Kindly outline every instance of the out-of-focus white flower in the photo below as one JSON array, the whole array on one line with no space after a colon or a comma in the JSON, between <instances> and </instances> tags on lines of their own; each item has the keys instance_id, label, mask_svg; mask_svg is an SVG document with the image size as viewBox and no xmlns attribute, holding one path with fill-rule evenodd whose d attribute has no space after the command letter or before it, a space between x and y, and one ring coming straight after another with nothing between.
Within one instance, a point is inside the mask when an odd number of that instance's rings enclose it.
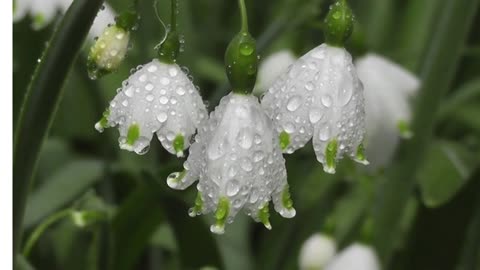
<instances>
[{"instance_id":1,"label":"out-of-focus white flower","mask_svg":"<svg viewBox=\"0 0 480 270\"><path fill-rule=\"evenodd\" d=\"M265 58L261 63L258 70L257 81L253 94L259 96L265 92L272 84L276 78L285 72L291 64L292 65L296 60L295 55L289 50L285 49L274 53Z\"/></svg>"},{"instance_id":2,"label":"out-of-focus white flower","mask_svg":"<svg viewBox=\"0 0 480 270\"><path fill-rule=\"evenodd\" d=\"M365 158L363 145L362 143L365 131L365 120L363 88L353 65L351 55L343 48L322 44L303 56L291 66L287 72L276 80L265 95L262 101L262 105L274 122L275 128L279 135L282 149L287 153L291 153L304 146L313 136L313 145L318 161L322 163L326 172L334 173L337 160L346 155L361 163L368 163Z\"/></svg>"},{"instance_id":3,"label":"out-of-focus white flower","mask_svg":"<svg viewBox=\"0 0 480 270\"><path fill-rule=\"evenodd\" d=\"M73 1L71 0L14 0L13 21L16 22L24 18L28 14L32 17L33 21L32 27L35 29L41 29L50 23L55 17L58 12L64 14ZM100 35L105 27L110 23L114 23L115 13L111 7L107 4L104 4L104 6L97 16L89 32L89 37L93 39L95 37Z\"/></svg>"},{"instance_id":4,"label":"out-of-focus white flower","mask_svg":"<svg viewBox=\"0 0 480 270\"><path fill-rule=\"evenodd\" d=\"M372 168L382 167L388 164L392 157L399 140L400 136L407 137L411 136L408 129L408 124L411 118L411 107L409 103L409 99L416 94L418 88L420 83L417 77L402 67L381 56L370 53L363 57L358 59L355 63L359 77L364 84L365 92L366 114L366 124L367 132L365 141L367 152Z\"/></svg>"},{"instance_id":5,"label":"out-of-focus white flower","mask_svg":"<svg viewBox=\"0 0 480 270\"><path fill-rule=\"evenodd\" d=\"M369 246L363 245L364 244L355 243L346 248L333 258L331 262L326 266L325 270L380 270L381 266L375 251Z\"/></svg>"},{"instance_id":6,"label":"out-of-focus white flower","mask_svg":"<svg viewBox=\"0 0 480 270\"><path fill-rule=\"evenodd\" d=\"M273 199L274 209L284 217L290 218L294 216L296 212L292 205L287 180L285 164L272 124L261 107L255 96L231 93L222 99L218 107L212 112L208 121L199 131L190 150L190 154L184 165L185 171L181 173L173 173L168 177L167 182L170 187L176 189L185 189L198 179L198 195L195 207L190 210L190 216L215 212L216 224L211 226L211 232L223 234L225 223L230 223L242 207L255 221L261 221L268 229L272 228L269 222L269 201Z\"/></svg>"},{"instance_id":7,"label":"out-of-focus white flower","mask_svg":"<svg viewBox=\"0 0 480 270\"><path fill-rule=\"evenodd\" d=\"M330 237L323 234L318 233L313 235L304 242L301 248L299 258L299 266L301 270L323 270L325 266L334 256L337 250L337 246L335 241Z\"/></svg>"},{"instance_id":8,"label":"out-of-focus white flower","mask_svg":"<svg viewBox=\"0 0 480 270\"><path fill-rule=\"evenodd\" d=\"M140 154L144 154L148 149L152 137L155 132L164 148L171 153L183 157L183 151L189 147L190 138L203 120L207 118L207 111L200 95L191 81L177 64L164 64L155 59L146 65L137 67L136 71L123 83L116 96L110 103L109 109L105 112L104 117L94 126L98 131L102 132L104 128L111 127L118 125L120 136L119 140L120 148Z\"/></svg>"}]
</instances>

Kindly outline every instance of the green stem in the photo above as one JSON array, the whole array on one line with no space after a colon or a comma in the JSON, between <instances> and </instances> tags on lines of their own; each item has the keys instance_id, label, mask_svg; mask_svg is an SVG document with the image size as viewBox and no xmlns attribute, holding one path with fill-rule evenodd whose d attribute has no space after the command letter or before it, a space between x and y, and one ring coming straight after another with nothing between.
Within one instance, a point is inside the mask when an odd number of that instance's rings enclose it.
<instances>
[{"instance_id":1,"label":"green stem","mask_svg":"<svg viewBox=\"0 0 480 270\"><path fill-rule=\"evenodd\" d=\"M176 31L177 27L177 22L178 4L178 0L171 0L171 31Z\"/></svg>"},{"instance_id":2,"label":"green stem","mask_svg":"<svg viewBox=\"0 0 480 270\"><path fill-rule=\"evenodd\" d=\"M25 258L28 258L33 247L37 241L47 228L51 226L53 224L67 216L71 215L72 211L72 209L66 209L52 215L49 217L34 230L28 239L23 249L22 254Z\"/></svg>"},{"instance_id":3,"label":"green stem","mask_svg":"<svg viewBox=\"0 0 480 270\"><path fill-rule=\"evenodd\" d=\"M21 241L23 217L28 193L40 149L52 122L62 94L61 90L70 68L82 46L84 40L97 13L103 3L103 0L75 0L65 15L53 36L37 67L24 99L14 136L13 161L13 206L15 210L13 218L13 256L17 253Z\"/></svg>"},{"instance_id":4,"label":"green stem","mask_svg":"<svg viewBox=\"0 0 480 270\"><path fill-rule=\"evenodd\" d=\"M248 33L248 19L246 7L245 2L244 0L238 0L241 16L241 32L246 33Z\"/></svg>"},{"instance_id":5,"label":"green stem","mask_svg":"<svg viewBox=\"0 0 480 270\"><path fill-rule=\"evenodd\" d=\"M389 180L382 183L377 190L377 207L374 212L374 243L386 269L397 243L400 227L400 219L405 211L408 200L411 196L415 185L416 174L432 136L437 113L440 107L442 100L448 91L456 73L462 50L472 24L473 18L480 0L458 0L446 2L438 19L425 61L421 79L423 84L418 97L417 104L412 125L412 129L415 135L412 139L402 143L399 147L399 161L388 173Z\"/></svg>"}]
</instances>

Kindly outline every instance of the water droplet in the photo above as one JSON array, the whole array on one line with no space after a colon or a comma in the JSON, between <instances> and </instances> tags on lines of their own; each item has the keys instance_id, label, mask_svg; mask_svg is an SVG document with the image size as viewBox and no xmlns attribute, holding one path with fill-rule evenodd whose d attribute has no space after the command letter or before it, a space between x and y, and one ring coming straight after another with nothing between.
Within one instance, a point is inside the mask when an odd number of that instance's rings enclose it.
<instances>
[{"instance_id":1,"label":"water droplet","mask_svg":"<svg viewBox=\"0 0 480 270\"><path fill-rule=\"evenodd\" d=\"M258 162L262 160L264 157L264 153L261 151L256 151L254 154L254 162Z\"/></svg>"},{"instance_id":2,"label":"water droplet","mask_svg":"<svg viewBox=\"0 0 480 270\"><path fill-rule=\"evenodd\" d=\"M147 70L150 72L155 72L157 70L157 66L153 65L150 65Z\"/></svg>"},{"instance_id":3,"label":"water droplet","mask_svg":"<svg viewBox=\"0 0 480 270\"><path fill-rule=\"evenodd\" d=\"M238 181L234 179L231 179L227 184L226 188L226 192L228 196L235 196L239 191L240 187L239 187L240 185Z\"/></svg>"},{"instance_id":4,"label":"water droplet","mask_svg":"<svg viewBox=\"0 0 480 270\"><path fill-rule=\"evenodd\" d=\"M254 50L254 48L250 43L246 42L240 44L240 53L245 56L248 56L252 54Z\"/></svg>"},{"instance_id":5,"label":"water droplet","mask_svg":"<svg viewBox=\"0 0 480 270\"><path fill-rule=\"evenodd\" d=\"M167 120L168 116L166 113L162 112L158 115L157 116L157 120L161 123L163 123Z\"/></svg>"},{"instance_id":6,"label":"water droplet","mask_svg":"<svg viewBox=\"0 0 480 270\"><path fill-rule=\"evenodd\" d=\"M143 74L139 77L139 81L143 82L146 81L147 77L145 74Z\"/></svg>"},{"instance_id":7,"label":"water droplet","mask_svg":"<svg viewBox=\"0 0 480 270\"><path fill-rule=\"evenodd\" d=\"M313 90L314 88L314 86L312 82L308 82L305 86L305 89L309 91Z\"/></svg>"},{"instance_id":8,"label":"water droplet","mask_svg":"<svg viewBox=\"0 0 480 270\"><path fill-rule=\"evenodd\" d=\"M160 79L160 83L164 85L168 85L170 83L170 79L166 78L168 77L164 77Z\"/></svg>"},{"instance_id":9,"label":"water droplet","mask_svg":"<svg viewBox=\"0 0 480 270\"><path fill-rule=\"evenodd\" d=\"M312 109L309 113L309 119L312 124L314 124L318 122L323 116L320 110L316 109Z\"/></svg>"},{"instance_id":10,"label":"water droplet","mask_svg":"<svg viewBox=\"0 0 480 270\"><path fill-rule=\"evenodd\" d=\"M153 90L154 86L153 84L149 83L145 86L145 88L148 92L149 91Z\"/></svg>"},{"instance_id":11,"label":"water droplet","mask_svg":"<svg viewBox=\"0 0 480 270\"><path fill-rule=\"evenodd\" d=\"M127 107L129 103L127 99L125 99L122 103L123 106Z\"/></svg>"},{"instance_id":12,"label":"water droplet","mask_svg":"<svg viewBox=\"0 0 480 270\"><path fill-rule=\"evenodd\" d=\"M150 102L154 100L154 95L149 94L149 95L146 96L146 100Z\"/></svg>"},{"instance_id":13,"label":"water droplet","mask_svg":"<svg viewBox=\"0 0 480 270\"><path fill-rule=\"evenodd\" d=\"M159 100L161 104L167 104L169 99L165 96L161 96Z\"/></svg>"},{"instance_id":14,"label":"water droplet","mask_svg":"<svg viewBox=\"0 0 480 270\"><path fill-rule=\"evenodd\" d=\"M253 135L247 128L243 128L239 133L237 137L238 144L243 148L246 149L250 149L252 145L253 139Z\"/></svg>"},{"instance_id":15,"label":"water droplet","mask_svg":"<svg viewBox=\"0 0 480 270\"><path fill-rule=\"evenodd\" d=\"M123 39L124 35L124 33L122 32L120 32L116 34L116 38L119 40Z\"/></svg>"},{"instance_id":16,"label":"water droplet","mask_svg":"<svg viewBox=\"0 0 480 270\"><path fill-rule=\"evenodd\" d=\"M287 122L284 126L285 131L288 133L293 133L295 130L295 125L292 123L291 122Z\"/></svg>"},{"instance_id":17,"label":"water droplet","mask_svg":"<svg viewBox=\"0 0 480 270\"><path fill-rule=\"evenodd\" d=\"M340 106L343 106L349 103L352 97L353 91L353 89L352 88L347 86L348 87L344 87L339 91L338 96L338 102Z\"/></svg>"},{"instance_id":18,"label":"water droplet","mask_svg":"<svg viewBox=\"0 0 480 270\"><path fill-rule=\"evenodd\" d=\"M319 135L319 139L322 141L327 141L329 139L330 135L330 128L327 124L326 127L325 125L321 131L320 131Z\"/></svg>"},{"instance_id":19,"label":"water droplet","mask_svg":"<svg viewBox=\"0 0 480 270\"><path fill-rule=\"evenodd\" d=\"M252 188L250 195L249 201L250 203L254 203L258 201L259 197L259 192L257 188Z\"/></svg>"},{"instance_id":20,"label":"water droplet","mask_svg":"<svg viewBox=\"0 0 480 270\"><path fill-rule=\"evenodd\" d=\"M228 174L230 177L234 177L237 173L237 171L235 167L233 166L231 167L230 168L228 172Z\"/></svg>"},{"instance_id":21,"label":"water droplet","mask_svg":"<svg viewBox=\"0 0 480 270\"><path fill-rule=\"evenodd\" d=\"M110 52L110 54L113 58L114 57L118 54L118 51L114 49L113 48Z\"/></svg>"},{"instance_id":22,"label":"water droplet","mask_svg":"<svg viewBox=\"0 0 480 270\"><path fill-rule=\"evenodd\" d=\"M321 103L326 107L330 107L332 104L332 99L330 95L328 94L324 94L326 95L323 95L321 99Z\"/></svg>"},{"instance_id":23,"label":"water droplet","mask_svg":"<svg viewBox=\"0 0 480 270\"><path fill-rule=\"evenodd\" d=\"M341 15L339 11L337 11L333 13L333 18L335 19L339 19Z\"/></svg>"},{"instance_id":24,"label":"water droplet","mask_svg":"<svg viewBox=\"0 0 480 270\"><path fill-rule=\"evenodd\" d=\"M175 77L178 73L178 72L177 68L173 67L169 68L169 72L168 70L170 76L173 77Z\"/></svg>"},{"instance_id":25,"label":"water droplet","mask_svg":"<svg viewBox=\"0 0 480 270\"><path fill-rule=\"evenodd\" d=\"M181 96L183 96L185 93L185 89L181 87L179 87L178 89L177 87L176 93Z\"/></svg>"},{"instance_id":26,"label":"water droplet","mask_svg":"<svg viewBox=\"0 0 480 270\"><path fill-rule=\"evenodd\" d=\"M291 98L288 101L287 105L287 109L292 112L297 110L301 104L301 98L299 96L295 96Z\"/></svg>"},{"instance_id":27,"label":"water droplet","mask_svg":"<svg viewBox=\"0 0 480 270\"><path fill-rule=\"evenodd\" d=\"M241 168L244 170L248 172L252 171L253 167L251 162L249 158L246 157L242 159L241 164Z\"/></svg>"},{"instance_id":28,"label":"water droplet","mask_svg":"<svg viewBox=\"0 0 480 270\"><path fill-rule=\"evenodd\" d=\"M125 90L125 95L129 97L132 97L134 93L133 87L130 87Z\"/></svg>"}]
</instances>

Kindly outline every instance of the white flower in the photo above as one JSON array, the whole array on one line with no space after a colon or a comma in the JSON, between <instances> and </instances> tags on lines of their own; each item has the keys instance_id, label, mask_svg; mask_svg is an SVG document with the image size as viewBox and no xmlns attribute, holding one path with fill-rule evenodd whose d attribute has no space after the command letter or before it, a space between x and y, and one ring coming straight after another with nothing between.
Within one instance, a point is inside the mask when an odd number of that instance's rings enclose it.
<instances>
[{"instance_id":1,"label":"white flower","mask_svg":"<svg viewBox=\"0 0 480 270\"><path fill-rule=\"evenodd\" d=\"M291 65L297 60L293 53L289 50L285 49L274 53L265 58L261 63L258 70L257 81L255 88L253 93L258 96L265 92L278 76L285 72L288 68Z\"/></svg>"},{"instance_id":2,"label":"white flower","mask_svg":"<svg viewBox=\"0 0 480 270\"><path fill-rule=\"evenodd\" d=\"M363 245L364 244L355 243L346 248L333 258L331 262L327 266L324 270L380 270L381 266L375 251L369 246Z\"/></svg>"},{"instance_id":3,"label":"white flower","mask_svg":"<svg viewBox=\"0 0 480 270\"><path fill-rule=\"evenodd\" d=\"M318 233L313 235L305 241L300 251L299 260L299 265L301 270L322 270L327 263L333 258L335 254L337 249L336 242L332 238L328 236L323 234Z\"/></svg>"},{"instance_id":4,"label":"white flower","mask_svg":"<svg viewBox=\"0 0 480 270\"><path fill-rule=\"evenodd\" d=\"M420 83L417 77L402 67L381 56L374 54L368 54L355 62L358 74L364 85L365 91L366 115L366 120L367 136L365 141L367 152L372 168L382 167L389 163L393 155L399 140L400 135L406 137L411 136L406 127L410 121L411 117L411 107L408 100L415 95Z\"/></svg>"},{"instance_id":5,"label":"white flower","mask_svg":"<svg viewBox=\"0 0 480 270\"><path fill-rule=\"evenodd\" d=\"M33 18L33 29L41 29L50 23L58 13L64 14L73 1L71 0L14 0L13 22L17 22L24 18L28 14ZM89 35L92 38L100 35L104 28L110 23L114 23L115 13L113 10L108 4L104 4L104 8L98 13L90 30Z\"/></svg>"},{"instance_id":6,"label":"white flower","mask_svg":"<svg viewBox=\"0 0 480 270\"><path fill-rule=\"evenodd\" d=\"M262 105L274 122L276 130L280 135L281 148L287 153L291 153L304 146L313 136L313 145L318 161L322 163L326 172L331 173L335 172L336 161L346 155L362 163L367 163L363 152L364 122L365 117L363 91L362 84L358 78L353 65L351 56L345 49L322 44L303 56L289 68L289 70L275 81L263 98Z\"/></svg>"},{"instance_id":7,"label":"white flower","mask_svg":"<svg viewBox=\"0 0 480 270\"><path fill-rule=\"evenodd\" d=\"M130 151L134 151L138 154L144 154L148 149L152 137L155 132L164 148L171 153L183 157L183 150L189 147L190 138L202 121L206 119L207 113L205 106L195 86L177 64L164 64L155 59L146 65L137 67L137 69L123 84L115 98L110 103L109 108L102 119L95 126L98 131L102 132L104 128L118 125L120 136L119 140L120 148Z\"/></svg>"},{"instance_id":8,"label":"white flower","mask_svg":"<svg viewBox=\"0 0 480 270\"><path fill-rule=\"evenodd\" d=\"M281 151L270 120L265 114L255 96L231 93L222 99L219 106L212 112L208 121L199 131L190 150L190 155L184 165L185 171L181 173L173 173L168 177L167 182L170 187L176 189L185 189L198 179L198 195L195 207L191 209L189 215L206 214L215 211L216 224L211 226L211 231L215 233L223 233L225 222L230 223L242 207L254 220L263 222L267 228L271 228L268 218L269 201L273 199L274 209L284 217L289 218L295 216L295 210L292 205L288 188L285 164Z\"/></svg>"}]
</instances>

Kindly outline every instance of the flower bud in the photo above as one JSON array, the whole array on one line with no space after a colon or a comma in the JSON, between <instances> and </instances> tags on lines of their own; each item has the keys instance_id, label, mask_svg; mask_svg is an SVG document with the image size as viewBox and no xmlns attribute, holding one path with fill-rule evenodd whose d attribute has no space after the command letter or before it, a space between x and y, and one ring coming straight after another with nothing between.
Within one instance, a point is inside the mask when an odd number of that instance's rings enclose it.
<instances>
[{"instance_id":1,"label":"flower bud","mask_svg":"<svg viewBox=\"0 0 480 270\"><path fill-rule=\"evenodd\" d=\"M301 270L322 270L334 256L337 250L337 246L335 240L329 236L322 234L318 233L309 237L303 244L300 251L299 260L299 265Z\"/></svg>"}]
</instances>

